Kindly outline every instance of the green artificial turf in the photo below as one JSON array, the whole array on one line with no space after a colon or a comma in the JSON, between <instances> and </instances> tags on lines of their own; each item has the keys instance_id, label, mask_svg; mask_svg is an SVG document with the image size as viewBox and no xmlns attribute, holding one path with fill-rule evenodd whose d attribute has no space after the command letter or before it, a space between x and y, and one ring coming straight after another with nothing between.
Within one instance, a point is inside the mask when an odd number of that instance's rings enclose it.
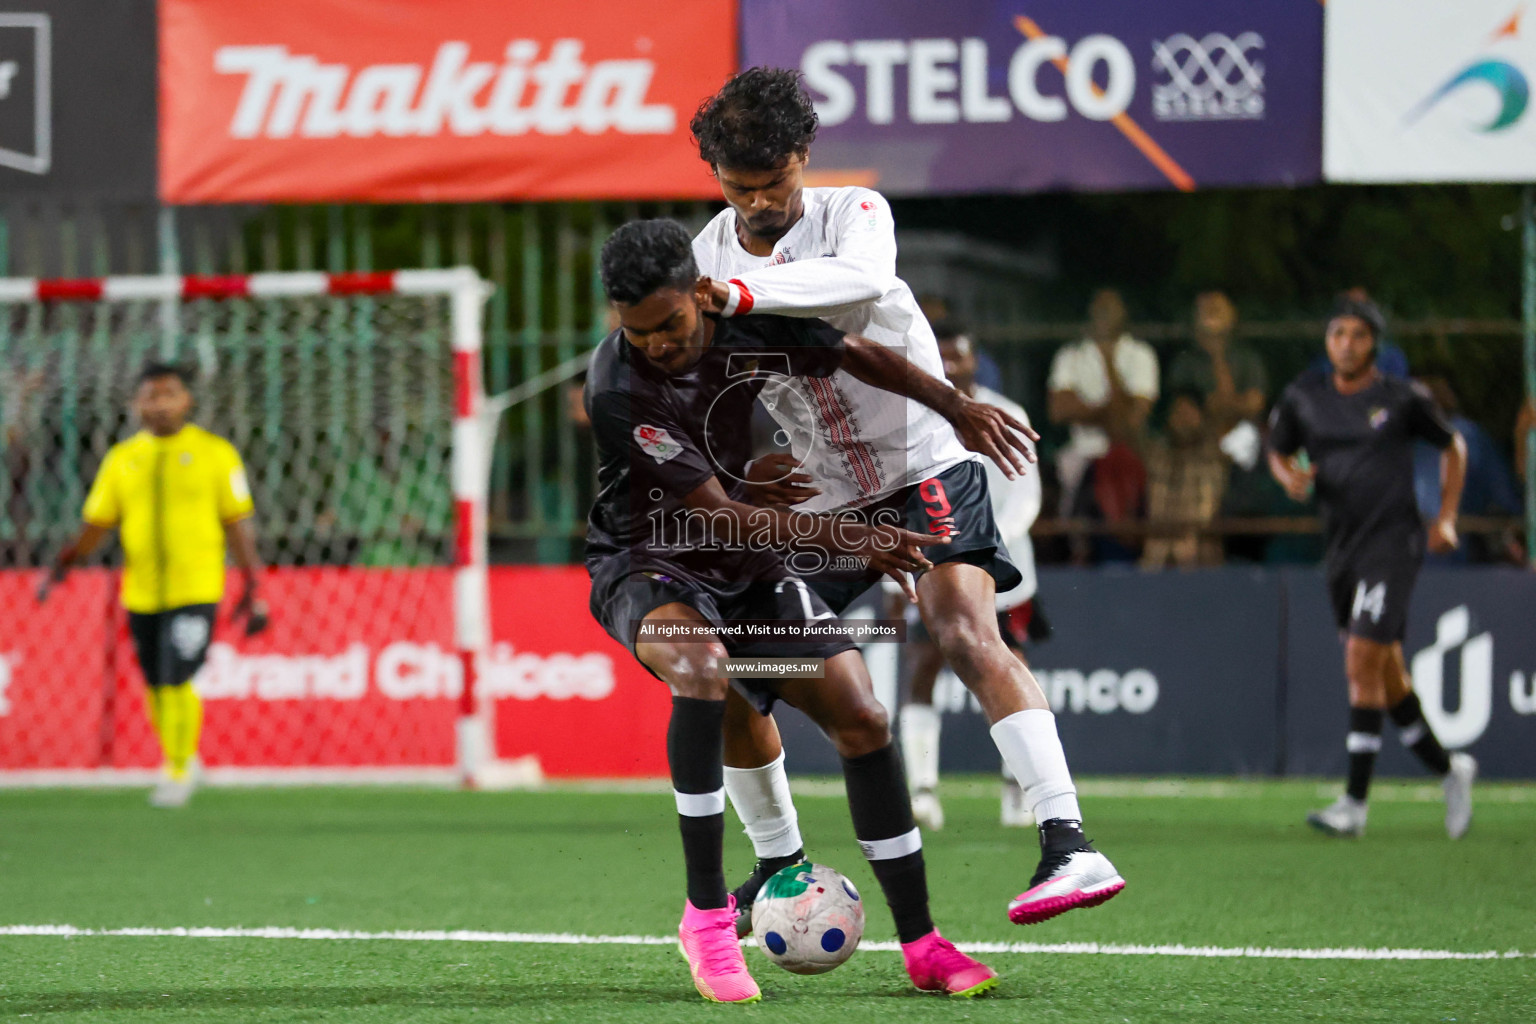
<instances>
[{"instance_id":1,"label":"green artificial turf","mask_svg":"<svg viewBox=\"0 0 1536 1024\"><path fill-rule=\"evenodd\" d=\"M746 950L766 999L755 1007L718 1007L701 1002L674 947L235 938L0 936L0 1020L97 1021L690 1021L744 1015L758 1022L989 1020L1086 1022L1229 1021L1536 1022L1536 958L1407 962L1007 952L983 955L1004 977L994 995L962 1003L912 991L895 952L866 950L826 977L794 978ZM665 936L675 929L683 897L674 812L667 793L470 793L382 789L205 790L185 812L153 811L138 791L0 791L0 926L329 928L367 931L466 929L500 932ZM1443 837L1438 804L1411 799L1415 789L1382 783L1363 841L1328 840L1304 828L1303 813L1324 801L1315 782L1196 784L1183 796L1110 795L1085 785L1089 832L1129 881L1124 894L1107 904L1024 930L1006 921L1006 900L1025 886L1036 856L1032 833L1000 829L990 782L945 782L946 830L925 837L936 921L954 941L1305 948L1355 947L1536 953L1536 799L1519 787L1483 787L1472 834L1456 844ZM841 798L803 794L798 800L812 857L846 872L870 899L868 940L894 938L875 883L855 846ZM744 837L727 835L729 876L743 875L751 859Z\"/></svg>"}]
</instances>

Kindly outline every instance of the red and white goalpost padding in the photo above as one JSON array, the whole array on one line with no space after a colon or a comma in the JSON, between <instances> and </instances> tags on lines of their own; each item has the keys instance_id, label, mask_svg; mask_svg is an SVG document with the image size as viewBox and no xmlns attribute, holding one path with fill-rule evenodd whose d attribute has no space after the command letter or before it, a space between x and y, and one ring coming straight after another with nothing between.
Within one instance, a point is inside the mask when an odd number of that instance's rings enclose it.
<instances>
[{"instance_id":1,"label":"red and white goalpost padding","mask_svg":"<svg viewBox=\"0 0 1536 1024\"><path fill-rule=\"evenodd\" d=\"M481 337L478 310L488 287L470 267L448 269L329 273L315 272L280 272L237 275L132 275L74 279L0 278L0 303L83 301L177 300L372 295L467 295L475 304L473 343L478 351Z\"/></svg>"},{"instance_id":2,"label":"red and white goalpost padding","mask_svg":"<svg viewBox=\"0 0 1536 1024\"><path fill-rule=\"evenodd\" d=\"M34 351L49 347L42 362L43 417L54 404L82 423L110 403L99 395L88 410L81 404L102 359L116 362L111 402L126 401L134 356L118 353L137 338L137 356L196 354L201 344L232 370L222 376L239 378L265 366L273 375L262 381L218 380L216 396L204 402L205 426L219 434L225 407L242 409L243 421L259 419L264 401L268 423L263 441L251 445L306 447L305 423L324 417L330 449L345 448L348 435L367 434L388 417L442 405L429 394L379 400L377 393L404 394L421 384L404 378L432 376L433 366L412 370L426 325L446 328L451 364L451 486L452 636L462 682L458 690L454 749L459 777L467 784L479 784L495 773L493 746L484 702L478 701L478 674L490 647L486 518L490 439L495 424L483 422L482 309L491 289L470 267L452 269L341 273L266 273L220 276L127 276L72 280L0 279L0 352L18 366ZM11 482L15 495L43 495L30 503L52 505L35 513L15 513L0 525L0 533L37 565L38 551L58 548L51 535L40 542L28 527L40 518L72 528L78 521L79 497L89 480L70 479L62 470L56 480ZM336 562L326 551L326 520L338 518L334 507L314 516L298 511L273 515L297 471L292 466L271 473L274 482L266 501L258 494L258 514L281 521L288 532L276 542L299 554L290 575L346 572L305 567ZM68 424L52 435L76 477L92 471L104 450L84 451ZM414 296L446 300L447 325L441 325L442 302L425 311L378 313L390 298ZM415 480L390 499L359 498L368 515L423 493L431 481ZM429 476L434 466L430 451L375 460ZM22 767L90 763L67 751L52 756L38 742L36 756L19 761ZM316 755L283 764L281 736L263 739L264 755L279 767L320 765ZM328 481L344 481L368 455L340 456L331 468L317 471ZM359 571L396 573L392 579L413 579L440 571L419 558L401 563L411 567ZM377 430L380 437L418 432L439 445L441 429L398 423ZM67 305L86 306L91 323L57 326L54 310ZM393 752L382 748L373 759L365 752L347 755L346 767L365 767L369 759L399 766ZM245 307L238 315L227 311L192 315L187 309L208 309L210 302ZM329 313L324 297L371 301ZM388 383L359 384L353 394L347 381L391 374ZM412 521L432 519L431 510L401 514L408 530ZM54 660L45 646L29 654L33 665ZM278 458L271 452L241 451L247 461ZM131 330L119 323L134 316L110 310L138 310L139 321ZM342 418L352 406L371 408L350 421ZM306 345L289 352L290 340L302 334ZM268 303L299 300L274 313ZM0 648L0 673L13 673ZM22 696L10 675L11 701ZM408 624L412 612L407 606L397 617ZM316 364L330 367L319 384ZM28 621L22 607L12 624ZM10 706L0 691L0 715ZM118 726L104 719L102 734ZM299 400L286 392L309 389ZM106 348L92 348L102 336L107 338ZM18 766L0 761L0 773ZM25 568L18 557L8 564ZM367 618L366 608L352 617Z\"/></svg>"}]
</instances>

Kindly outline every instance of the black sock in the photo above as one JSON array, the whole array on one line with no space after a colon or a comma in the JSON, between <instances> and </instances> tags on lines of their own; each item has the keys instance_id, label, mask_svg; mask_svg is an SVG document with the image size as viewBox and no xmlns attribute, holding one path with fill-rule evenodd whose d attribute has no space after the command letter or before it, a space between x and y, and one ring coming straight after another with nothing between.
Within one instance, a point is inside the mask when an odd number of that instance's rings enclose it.
<instances>
[{"instance_id":1,"label":"black sock","mask_svg":"<svg viewBox=\"0 0 1536 1024\"><path fill-rule=\"evenodd\" d=\"M1054 853L1068 853L1090 846L1082 830L1082 821L1063 818L1053 818L1039 824L1039 838L1043 855Z\"/></svg>"},{"instance_id":2,"label":"black sock","mask_svg":"<svg viewBox=\"0 0 1536 1024\"><path fill-rule=\"evenodd\" d=\"M803 863L806 859L803 847L793 854L785 856L762 857L758 859L750 876L732 893L736 898L738 911L752 905L761 887L767 880L783 868Z\"/></svg>"},{"instance_id":3,"label":"black sock","mask_svg":"<svg viewBox=\"0 0 1536 1024\"><path fill-rule=\"evenodd\" d=\"M1381 733L1385 715L1381 709L1351 707L1350 712L1350 729L1346 742L1349 764L1347 795L1363 803L1367 798L1375 761L1381 745Z\"/></svg>"},{"instance_id":4,"label":"black sock","mask_svg":"<svg viewBox=\"0 0 1536 1024\"><path fill-rule=\"evenodd\" d=\"M1423 717L1421 703L1416 694L1411 692L1401 702L1389 709L1390 717L1399 728L1402 742L1433 772L1444 776L1449 770L1449 756Z\"/></svg>"},{"instance_id":5,"label":"black sock","mask_svg":"<svg viewBox=\"0 0 1536 1024\"><path fill-rule=\"evenodd\" d=\"M786 867L803 863L806 859L803 847L790 855L767 857L759 857L754 867L754 872L762 874L765 879L771 876Z\"/></svg>"},{"instance_id":6,"label":"black sock","mask_svg":"<svg viewBox=\"0 0 1536 1024\"><path fill-rule=\"evenodd\" d=\"M856 836L883 891L894 918L900 942L913 942L934 930L929 908L925 865L900 758L894 743L869 754L842 761L850 810Z\"/></svg>"},{"instance_id":7,"label":"black sock","mask_svg":"<svg viewBox=\"0 0 1536 1024\"><path fill-rule=\"evenodd\" d=\"M723 752L722 730L725 702L674 696L667 737L668 761L678 809L686 872L688 899L697 909L718 909L728 905L722 857L724 821Z\"/></svg>"}]
</instances>

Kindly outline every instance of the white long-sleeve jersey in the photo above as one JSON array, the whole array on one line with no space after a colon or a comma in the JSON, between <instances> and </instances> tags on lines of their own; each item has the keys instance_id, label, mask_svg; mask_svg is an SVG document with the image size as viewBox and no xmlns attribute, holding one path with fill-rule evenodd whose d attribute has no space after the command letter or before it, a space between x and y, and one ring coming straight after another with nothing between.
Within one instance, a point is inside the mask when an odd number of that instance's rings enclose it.
<instances>
[{"instance_id":1,"label":"white long-sleeve jersey","mask_svg":"<svg viewBox=\"0 0 1536 1024\"><path fill-rule=\"evenodd\" d=\"M804 214L776 244L771 256L753 256L739 244L733 209L722 210L693 241L700 273L731 284L727 315L765 313L822 318L835 327L897 349L916 366L942 380L942 363L935 338L909 287L896 275L894 223L888 204L880 194L860 187L803 189ZM802 511L819 512L863 506L900 488L926 480L974 456L963 447L950 424L937 413L912 400L901 400L840 370L828 379L780 378L762 393L765 406L787 434L792 451L823 493L796 507Z\"/></svg>"},{"instance_id":2,"label":"white long-sleeve jersey","mask_svg":"<svg viewBox=\"0 0 1536 1024\"><path fill-rule=\"evenodd\" d=\"M995 595L997 611L1007 611L1033 598L1038 589L1032 540L1029 532L1040 512L1042 499L1041 482L1037 464L1031 464L1026 473L1010 481L991 459L983 459L994 519L1012 560L1023 577L1022 583L1009 591ZM976 386L974 397L977 401L1003 409L1025 424L1031 424L1026 411L1011 399L984 387ZM1026 440L1031 450L1035 446Z\"/></svg>"}]
</instances>

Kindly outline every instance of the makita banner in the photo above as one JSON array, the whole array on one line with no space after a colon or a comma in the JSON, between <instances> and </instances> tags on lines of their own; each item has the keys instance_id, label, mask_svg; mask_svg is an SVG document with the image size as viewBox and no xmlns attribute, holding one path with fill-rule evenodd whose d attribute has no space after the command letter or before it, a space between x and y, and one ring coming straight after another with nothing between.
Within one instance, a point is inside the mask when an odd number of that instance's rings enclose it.
<instances>
[{"instance_id":1,"label":"makita banner","mask_svg":"<svg viewBox=\"0 0 1536 1024\"><path fill-rule=\"evenodd\" d=\"M1329 180L1358 182L1529 181L1536 179L1536 115L1529 110L1532 77L1536 75L1536 24L1529 20L1522 0L1330 0L1326 14L1325 167Z\"/></svg>"},{"instance_id":2,"label":"makita banner","mask_svg":"<svg viewBox=\"0 0 1536 1024\"><path fill-rule=\"evenodd\" d=\"M692 0L682 5L593 0L577 5L508 3L500 0L267 0L160 0L161 194L167 202L322 201L457 201L507 199L705 197L715 190L689 143L687 122L695 108L735 67L735 4L730 0Z\"/></svg>"},{"instance_id":3,"label":"makita banner","mask_svg":"<svg viewBox=\"0 0 1536 1024\"><path fill-rule=\"evenodd\" d=\"M1322 6L1313 0L1236 4L1226 0L1139 0L998 2L994 0L857 0L832 5L817 0L742 0L743 65L791 66L803 71L822 122L811 163L820 180L857 182L900 195L1080 189L1149 189L1315 182L1320 177Z\"/></svg>"},{"instance_id":4,"label":"makita banner","mask_svg":"<svg viewBox=\"0 0 1536 1024\"><path fill-rule=\"evenodd\" d=\"M151 0L29 0L0 10L0 194L9 198L47 195L60 198L152 201L155 195L155 1Z\"/></svg>"}]
</instances>

